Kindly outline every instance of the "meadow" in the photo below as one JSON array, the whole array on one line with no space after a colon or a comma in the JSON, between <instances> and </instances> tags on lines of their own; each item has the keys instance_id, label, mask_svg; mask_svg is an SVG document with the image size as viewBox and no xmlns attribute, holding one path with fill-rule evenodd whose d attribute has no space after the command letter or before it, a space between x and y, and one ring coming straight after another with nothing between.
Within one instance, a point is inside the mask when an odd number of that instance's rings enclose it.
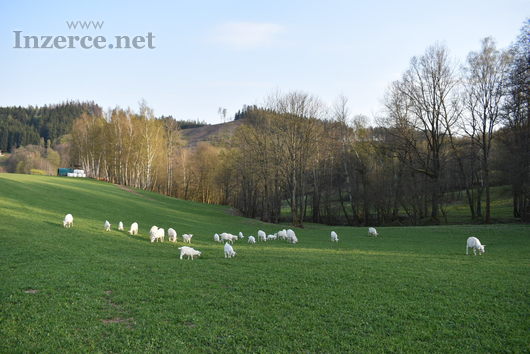
<instances>
[{"instance_id":1,"label":"meadow","mask_svg":"<svg viewBox=\"0 0 530 354\"><path fill-rule=\"evenodd\" d=\"M228 232L256 236L259 228L271 233L288 226L268 224L236 216L226 207L183 201L139 190L127 190L114 185L92 180L10 174L0 174L0 352L365 352L529 352L530 337L530 226L519 224L430 226L426 227L382 227L378 238L367 237L367 228L337 227L309 224L303 229L294 229L300 242L294 245L279 241L249 245L245 239L234 244L237 257L225 260L222 245L213 241L213 233ZM149 243L148 230L153 225L177 230L179 243ZM182 233L193 233L192 246L203 252L197 260L178 260ZM487 246L484 256L465 256L465 242L468 236L476 236ZM140 226L139 236L129 236L126 231L116 231L119 220L127 227L135 220ZM61 227L65 213L73 213L75 226L69 229ZM341 242L332 245L329 238L331 229L338 233ZM105 232L102 225L107 218L112 224L112 232Z\"/></svg>"}]
</instances>

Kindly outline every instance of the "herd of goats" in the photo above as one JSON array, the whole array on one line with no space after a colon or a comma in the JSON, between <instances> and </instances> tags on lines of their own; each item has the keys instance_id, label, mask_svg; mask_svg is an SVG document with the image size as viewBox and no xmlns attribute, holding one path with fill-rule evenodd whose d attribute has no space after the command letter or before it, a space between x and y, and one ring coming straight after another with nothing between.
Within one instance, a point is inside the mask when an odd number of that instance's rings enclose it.
<instances>
[{"instance_id":1,"label":"herd of goats","mask_svg":"<svg viewBox=\"0 0 530 354\"><path fill-rule=\"evenodd\" d=\"M298 239L294 231L290 229L283 229L274 234L267 235L264 231L258 230L258 241L271 241L279 239L294 244L298 243ZM234 241L245 237L240 231L238 236L224 232L220 234L214 234L214 242L225 242L224 249L224 258L233 258L236 254L232 246ZM478 238L474 237L468 237L466 245L466 256L470 247L475 254L478 250L480 256L485 252L484 245L481 244ZM156 226L152 226L149 233L151 242L163 242L165 237L165 230ZM189 260L201 256L201 252L188 246L179 247L181 260L185 255ZM63 221L63 227L68 228L73 227L73 218L72 214L67 214ZM173 228L169 228L167 234L170 242L177 242L177 233ZM138 235L138 223L133 221L128 232L131 235ZM181 234L183 242L191 244L192 234ZM379 236L377 230L373 227L368 227L368 236ZM332 242L338 242L339 238L335 231L331 231L330 237ZM104 231L111 231L111 224L107 219L104 224ZM248 236L248 243L255 244L257 239L253 236ZM118 225L118 230L124 231L124 223L120 221Z\"/></svg>"}]
</instances>

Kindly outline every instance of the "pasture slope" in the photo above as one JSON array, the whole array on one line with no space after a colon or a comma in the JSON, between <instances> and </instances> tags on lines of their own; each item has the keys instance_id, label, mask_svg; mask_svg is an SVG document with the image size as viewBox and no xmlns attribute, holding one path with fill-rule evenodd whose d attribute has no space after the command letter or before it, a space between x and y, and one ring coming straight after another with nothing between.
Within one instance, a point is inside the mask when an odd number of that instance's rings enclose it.
<instances>
[{"instance_id":1,"label":"pasture slope","mask_svg":"<svg viewBox=\"0 0 530 354\"><path fill-rule=\"evenodd\" d=\"M90 180L0 173L0 352L418 352L528 352L530 340L530 228L526 225L489 225L379 228L380 238L368 238L366 228L331 227L312 225L296 230L300 242L296 246L277 241L252 245L239 241L233 246L238 255L233 259L223 259L223 246L213 241L213 233L222 231L256 235L259 228L273 233L280 227L231 215L227 208L182 201L142 191L131 193L110 184ZM151 225L177 229L179 243L149 243L147 234ZM192 246L202 251L204 256L194 261L178 260L181 233L193 233ZM487 246L484 256L465 256L465 240L470 235L475 235ZM141 226L137 237L116 230L120 219L128 227L134 220ZM74 214L74 228L61 227L65 213ZM338 234L341 242L332 245L328 236L333 228ZM112 232L103 232L103 223L107 218L112 224Z\"/></svg>"}]
</instances>

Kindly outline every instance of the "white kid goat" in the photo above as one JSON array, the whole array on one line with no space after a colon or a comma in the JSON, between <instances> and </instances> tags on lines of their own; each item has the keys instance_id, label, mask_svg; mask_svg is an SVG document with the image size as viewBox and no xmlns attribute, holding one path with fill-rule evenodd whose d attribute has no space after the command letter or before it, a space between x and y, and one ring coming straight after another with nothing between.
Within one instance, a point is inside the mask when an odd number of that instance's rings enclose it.
<instances>
[{"instance_id":1,"label":"white kid goat","mask_svg":"<svg viewBox=\"0 0 530 354\"><path fill-rule=\"evenodd\" d=\"M467 239L466 250L466 255L470 254L468 252L469 247L470 248L474 249L473 250L474 255L476 255L476 252L478 249L479 255L483 255L481 254L485 253L485 245L482 245L478 238L474 237L470 237Z\"/></svg>"},{"instance_id":2,"label":"white kid goat","mask_svg":"<svg viewBox=\"0 0 530 354\"><path fill-rule=\"evenodd\" d=\"M138 233L138 224L137 222L133 222L130 227L129 234L132 235L137 235Z\"/></svg>"},{"instance_id":3,"label":"white kid goat","mask_svg":"<svg viewBox=\"0 0 530 354\"><path fill-rule=\"evenodd\" d=\"M196 250L192 248L187 246L182 246L184 247L179 247L180 253L180 258L182 261L183 257L183 256L187 256L188 259L192 258L191 259L193 260L196 255L197 257L201 256L201 252Z\"/></svg>"},{"instance_id":4,"label":"white kid goat","mask_svg":"<svg viewBox=\"0 0 530 354\"><path fill-rule=\"evenodd\" d=\"M177 235L176 231L172 228L169 228L167 233L168 235L169 242L177 242Z\"/></svg>"},{"instance_id":5,"label":"white kid goat","mask_svg":"<svg viewBox=\"0 0 530 354\"><path fill-rule=\"evenodd\" d=\"M191 243L191 238L194 236L191 234L183 234L182 236L184 244L185 243Z\"/></svg>"},{"instance_id":6,"label":"white kid goat","mask_svg":"<svg viewBox=\"0 0 530 354\"><path fill-rule=\"evenodd\" d=\"M374 236L374 237L378 236L378 233L376 229L372 227L369 227L368 230L368 235L370 236Z\"/></svg>"},{"instance_id":7,"label":"white kid goat","mask_svg":"<svg viewBox=\"0 0 530 354\"><path fill-rule=\"evenodd\" d=\"M224 252L225 258L230 258L235 257L236 253L233 248L229 243L225 243L224 248Z\"/></svg>"},{"instance_id":8,"label":"white kid goat","mask_svg":"<svg viewBox=\"0 0 530 354\"><path fill-rule=\"evenodd\" d=\"M69 228L73 226L73 218L72 214L67 214L64 219L63 221L63 225L65 228Z\"/></svg>"}]
</instances>

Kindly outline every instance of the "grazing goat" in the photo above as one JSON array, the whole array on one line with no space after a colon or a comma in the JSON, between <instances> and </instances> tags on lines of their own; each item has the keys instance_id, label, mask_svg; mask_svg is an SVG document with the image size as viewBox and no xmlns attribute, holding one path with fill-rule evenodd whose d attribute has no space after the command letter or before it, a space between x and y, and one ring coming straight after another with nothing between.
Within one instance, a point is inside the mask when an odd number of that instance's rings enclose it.
<instances>
[{"instance_id":1,"label":"grazing goat","mask_svg":"<svg viewBox=\"0 0 530 354\"><path fill-rule=\"evenodd\" d=\"M69 228L73 226L73 218L72 214L67 214L64 218L63 222L63 226L66 228Z\"/></svg>"},{"instance_id":2,"label":"grazing goat","mask_svg":"<svg viewBox=\"0 0 530 354\"><path fill-rule=\"evenodd\" d=\"M256 242L255 237L253 236L249 236L248 239L248 243L255 244Z\"/></svg>"},{"instance_id":3,"label":"grazing goat","mask_svg":"<svg viewBox=\"0 0 530 354\"><path fill-rule=\"evenodd\" d=\"M217 242L221 242L220 239L219 234L215 233L217 234L214 234L214 241Z\"/></svg>"},{"instance_id":4,"label":"grazing goat","mask_svg":"<svg viewBox=\"0 0 530 354\"><path fill-rule=\"evenodd\" d=\"M110 231L111 229L111 223L110 225L109 221L106 220L104 224L104 227L105 231Z\"/></svg>"},{"instance_id":5,"label":"grazing goat","mask_svg":"<svg viewBox=\"0 0 530 354\"><path fill-rule=\"evenodd\" d=\"M478 249L479 255L481 255L486 252L485 251L485 245L482 245L478 238L474 237L470 237L467 239L466 250L466 255L468 255L468 249L472 247L474 255L476 256L476 252Z\"/></svg>"},{"instance_id":6,"label":"grazing goat","mask_svg":"<svg viewBox=\"0 0 530 354\"><path fill-rule=\"evenodd\" d=\"M227 233L222 233L220 236L222 241L228 241L233 244L233 242L238 240L238 237L234 235Z\"/></svg>"},{"instance_id":7,"label":"grazing goat","mask_svg":"<svg viewBox=\"0 0 530 354\"><path fill-rule=\"evenodd\" d=\"M258 240L261 241L267 241L267 237L265 232L261 230L259 230L258 233Z\"/></svg>"},{"instance_id":8,"label":"grazing goat","mask_svg":"<svg viewBox=\"0 0 530 354\"><path fill-rule=\"evenodd\" d=\"M155 242L154 241L157 237L157 235L158 227L156 226L152 226L149 233L151 242Z\"/></svg>"},{"instance_id":9,"label":"grazing goat","mask_svg":"<svg viewBox=\"0 0 530 354\"><path fill-rule=\"evenodd\" d=\"M168 235L169 242L177 242L177 235L176 231L172 228L169 228L167 233Z\"/></svg>"},{"instance_id":10,"label":"grazing goat","mask_svg":"<svg viewBox=\"0 0 530 354\"><path fill-rule=\"evenodd\" d=\"M164 240L165 230L162 228L158 228L151 236L151 242L154 242L160 240L162 243Z\"/></svg>"},{"instance_id":11,"label":"grazing goat","mask_svg":"<svg viewBox=\"0 0 530 354\"><path fill-rule=\"evenodd\" d=\"M191 234L183 234L182 236L184 244L185 243L191 243L191 238L194 236Z\"/></svg>"},{"instance_id":12,"label":"grazing goat","mask_svg":"<svg viewBox=\"0 0 530 354\"><path fill-rule=\"evenodd\" d=\"M125 230L124 229L124 226L122 221L120 221L118 226L118 230L121 231Z\"/></svg>"},{"instance_id":13,"label":"grazing goat","mask_svg":"<svg viewBox=\"0 0 530 354\"><path fill-rule=\"evenodd\" d=\"M180 253L180 258L182 261L183 257L183 256L187 256L189 260L191 257L192 261L196 255L197 257L201 256L201 252L196 250L192 248L187 246L182 246L184 247L179 247Z\"/></svg>"},{"instance_id":14,"label":"grazing goat","mask_svg":"<svg viewBox=\"0 0 530 354\"><path fill-rule=\"evenodd\" d=\"M277 235L271 235L273 234L267 236L267 241L271 240L275 240L277 239Z\"/></svg>"},{"instance_id":15,"label":"grazing goat","mask_svg":"<svg viewBox=\"0 0 530 354\"><path fill-rule=\"evenodd\" d=\"M290 229L288 229L286 233L287 233L287 238L288 242L292 243L293 244L297 243L298 241L297 237L294 231Z\"/></svg>"},{"instance_id":16,"label":"grazing goat","mask_svg":"<svg viewBox=\"0 0 530 354\"><path fill-rule=\"evenodd\" d=\"M133 222L130 227L130 230L128 231L130 235L137 235L138 233L138 224L137 222Z\"/></svg>"},{"instance_id":17,"label":"grazing goat","mask_svg":"<svg viewBox=\"0 0 530 354\"><path fill-rule=\"evenodd\" d=\"M239 232L239 239L243 239L244 237L243 233L241 232Z\"/></svg>"},{"instance_id":18,"label":"grazing goat","mask_svg":"<svg viewBox=\"0 0 530 354\"><path fill-rule=\"evenodd\" d=\"M376 229L372 227L369 227L368 230L368 236L374 236L374 237L378 236L378 233Z\"/></svg>"},{"instance_id":19,"label":"grazing goat","mask_svg":"<svg viewBox=\"0 0 530 354\"><path fill-rule=\"evenodd\" d=\"M331 231L331 241L333 242L337 242L339 241L337 233L335 231Z\"/></svg>"},{"instance_id":20,"label":"grazing goat","mask_svg":"<svg viewBox=\"0 0 530 354\"><path fill-rule=\"evenodd\" d=\"M235 257L236 253L233 248L229 243L225 243L224 248L224 252L225 258L230 258Z\"/></svg>"}]
</instances>

